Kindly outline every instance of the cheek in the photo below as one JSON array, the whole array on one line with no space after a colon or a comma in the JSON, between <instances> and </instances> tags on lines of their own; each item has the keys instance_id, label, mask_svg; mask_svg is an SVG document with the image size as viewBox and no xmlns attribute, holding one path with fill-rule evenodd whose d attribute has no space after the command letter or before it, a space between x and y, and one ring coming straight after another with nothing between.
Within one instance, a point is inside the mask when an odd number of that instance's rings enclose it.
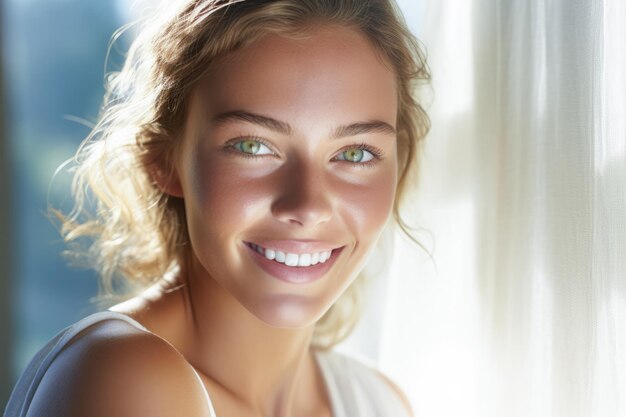
<instances>
[{"instance_id":1,"label":"cheek","mask_svg":"<svg viewBox=\"0 0 626 417\"><path fill-rule=\"evenodd\" d=\"M396 190L396 170L395 165L390 164L364 180L357 183L343 184L341 192L337 194L340 201L338 205L342 211L341 215L349 226L352 233L358 240L358 244L368 245L377 239L385 224L392 209Z\"/></svg>"},{"instance_id":2,"label":"cheek","mask_svg":"<svg viewBox=\"0 0 626 417\"><path fill-rule=\"evenodd\" d=\"M229 163L226 158L197 156L189 167L189 188L186 192L186 203L195 214L196 219L206 228L205 233L209 233L219 240L226 238L239 229L245 229L245 225L259 215L271 195L266 187L262 187L260 181L253 178L238 164Z\"/></svg>"}]
</instances>

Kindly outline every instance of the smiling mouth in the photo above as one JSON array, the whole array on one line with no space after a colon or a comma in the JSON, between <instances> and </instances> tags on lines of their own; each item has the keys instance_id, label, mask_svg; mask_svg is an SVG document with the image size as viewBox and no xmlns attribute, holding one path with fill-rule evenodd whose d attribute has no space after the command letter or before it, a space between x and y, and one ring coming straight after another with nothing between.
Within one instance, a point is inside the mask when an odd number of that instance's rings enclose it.
<instances>
[{"instance_id":1,"label":"smiling mouth","mask_svg":"<svg viewBox=\"0 0 626 417\"><path fill-rule=\"evenodd\" d=\"M261 246L251 242L243 242L249 247L268 260L272 261L292 267L307 267L326 263L332 256L335 252L340 251L343 247L336 248L331 250L299 254L272 249Z\"/></svg>"},{"instance_id":2,"label":"smiling mouth","mask_svg":"<svg viewBox=\"0 0 626 417\"><path fill-rule=\"evenodd\" d=\"M291 284L306 284L314 282L322 278L328 274L335 265L345 246L330 250L330 256L324 260L319 257L323 255L307 254L285 254L284 260L281 254L276 251L272 254L269 249L264 251L263 248L250 242L242 241L243 246L250 255L254 263L269 276Z\"/></svg>"}]
</instances>

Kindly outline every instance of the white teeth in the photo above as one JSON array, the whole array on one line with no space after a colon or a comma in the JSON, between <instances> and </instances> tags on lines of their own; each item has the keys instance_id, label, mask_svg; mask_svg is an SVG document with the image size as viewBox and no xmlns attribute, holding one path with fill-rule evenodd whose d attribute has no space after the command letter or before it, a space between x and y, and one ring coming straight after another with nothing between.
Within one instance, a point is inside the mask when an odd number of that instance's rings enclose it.
<instances>
[{"instance_id":1,"label":"white teeth","mask_svg":"<svg viewBox=\"0 0 626 417\"><path fill-rule=\"evenodd\" d=\"M270 249L266 249L256 244L251 244L253 249L270 260L274 260L280 263L283 263L288 266L293 266L306 267L320 263L325 263L330 257L332 251L328 251L309 254L300 254L286 253Z\"/></svg>"},{"instance_id":2,"label":"white teeth","mask_svg":"<svg viewBox=\"0 0 626 417\"><path fill-rule=\"evenodd\" d=\"M298 266L310 266L311 264L311 254L303 254L299 256L298 262Z\"/></svg>"},{"instance_id":3,"label":"white teeth","mask_svg":"<svg viewBox=\"0 0 626 417\"><path fill-rule=\"evenodd\" d=\"M287 253L286 256L285 265L290 266L294 266L298 265L298 260L299 256L297 254Z\"/></svg>"},{"instance_id":4,"label":"white teeth","mask_svg":"<svg viewBox=\"0 0 626 417\"><path fill-rule=\"evenodd\" d=\"M284 263L286 257L284 253L279 251L276 251L275 259L277 262Z\"/></svg>"}]
</instances>

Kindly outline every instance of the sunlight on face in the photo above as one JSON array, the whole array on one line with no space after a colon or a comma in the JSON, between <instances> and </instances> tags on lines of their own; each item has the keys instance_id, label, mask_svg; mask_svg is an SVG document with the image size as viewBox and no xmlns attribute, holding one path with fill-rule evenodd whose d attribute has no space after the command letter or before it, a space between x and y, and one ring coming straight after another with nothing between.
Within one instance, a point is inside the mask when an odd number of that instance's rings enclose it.
<instances>
[{"instance_id":1,"label":"sunlight on face","mask_svg":"<svg viewBox=\"0 0 626 417\"><path fill-rule=\"evenodd\" d=\"M256 42L221 59L191 97L182 146L177 163L181 189L185 202L189 233L196 264L257 318L273 326L291 328L311 325L322 316L362 269L392 211L397 179L396 135L397 93L394 73L382 63L374 48L363 35L348 28L327 27L315 31L309 39L294 40L276 35L266 35ZM243 243L295 239L322 241L334 248L344 246L329 271L316 281L300 285L281 281L261 268L253 259L254 252Z\"/></svg>"}]
</instances>

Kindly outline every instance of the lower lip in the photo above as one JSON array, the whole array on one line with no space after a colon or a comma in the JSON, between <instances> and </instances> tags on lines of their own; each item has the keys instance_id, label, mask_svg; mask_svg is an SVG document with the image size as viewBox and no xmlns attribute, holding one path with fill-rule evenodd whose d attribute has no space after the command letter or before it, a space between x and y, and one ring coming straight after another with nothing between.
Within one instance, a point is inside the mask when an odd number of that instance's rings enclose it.
<instances>
[{"instance_id":1,"label":"lower lip","mask_svg":"<svg viewBox=\"0 0 626 417\"><path fill-rule=\"evenodd\" d=\"M330 257L326 262L306 267L291 267L275 261L267 259L265 256L260 254L245 241L244 245L250 253L254 262L266 272L276 278L283 281L294 284L304 284L313 282L323 277L332 267L345 246L332 251Z\"/></svg>"}]
</instances>

